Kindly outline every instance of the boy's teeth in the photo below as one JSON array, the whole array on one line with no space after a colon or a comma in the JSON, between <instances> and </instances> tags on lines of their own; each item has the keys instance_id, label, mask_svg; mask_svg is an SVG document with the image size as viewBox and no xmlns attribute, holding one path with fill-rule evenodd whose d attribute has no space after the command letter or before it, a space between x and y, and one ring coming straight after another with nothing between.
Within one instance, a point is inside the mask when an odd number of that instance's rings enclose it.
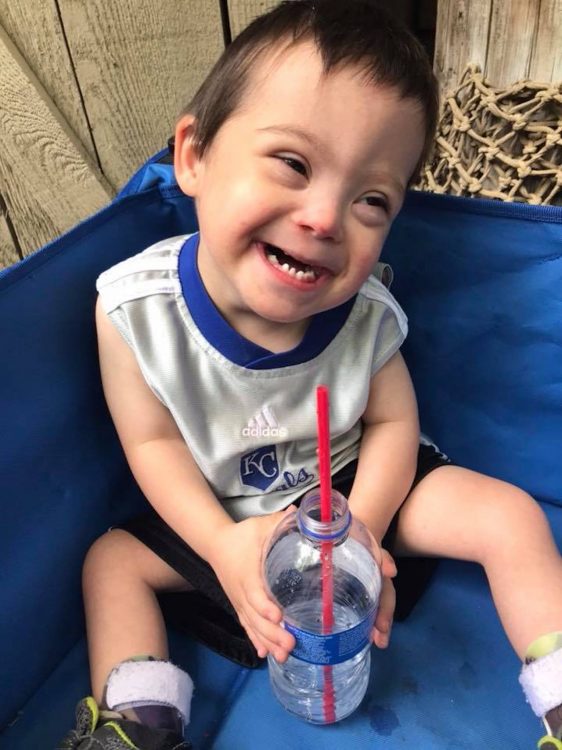
<instances>
[{"instance_id":1,"label":"boy's teeth","mask_svg":"<svg viewBox=\"0 0 562 750\"><path fill-rule=\"evenodd\" d=\"M316 280L317 276L316 272L312 268L306 269L308 270L297 269L285 261L282 265L274 253L267 253L267 258L270 263L291 276L297 278L298 280L302 280L310 282Z\"/></svg>"}]
</instances>

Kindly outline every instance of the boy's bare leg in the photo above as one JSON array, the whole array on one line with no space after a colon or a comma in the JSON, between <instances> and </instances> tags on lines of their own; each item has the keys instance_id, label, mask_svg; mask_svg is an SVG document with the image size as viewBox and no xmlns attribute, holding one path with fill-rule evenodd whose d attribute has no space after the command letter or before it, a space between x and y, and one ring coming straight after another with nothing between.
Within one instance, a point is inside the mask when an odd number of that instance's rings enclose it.
<instances>
[{"instance_id":1,"label":"boy's bare leg","mask_svg":"<svg viewBox=\"0 0 562 750\"><path fill-rule=\"evenodd\" d=\"M537 503L523 491L509 484L459 467L445 466L433 471L419 483L403 506L399 519L396 554L446 557L478 562L484 566L498 613L510 642L520 658L524 659L527 648L537 638L548 633L562 630L562 559L553 539L547 520Z\"/></svg>"},{"instance_id":2,"label":"boy's bare leg","mask_svg":"<svg viewBox=\"0 0 562 750\"><path fill-rule=\"evenodd\" d=\"M133 536L122 530L112 530L97 540L88 553L83 572L83 583L92 688L96 703L101 704L105 684L111 670L121 662L139 655L148 655L164 659L169 658L165 625L154 591L176 591L189 590L190 586L185 580L154 553Z\"/></svg>"}]
</instances>

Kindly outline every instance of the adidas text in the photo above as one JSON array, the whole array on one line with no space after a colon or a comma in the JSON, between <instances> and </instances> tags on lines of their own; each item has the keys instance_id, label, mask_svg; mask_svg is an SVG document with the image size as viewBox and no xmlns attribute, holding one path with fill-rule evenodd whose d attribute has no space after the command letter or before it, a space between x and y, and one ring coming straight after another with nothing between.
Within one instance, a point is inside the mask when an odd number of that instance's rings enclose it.
<instances>
[{"instance_id":1,"label":"adidas text","mask_svg":"<svg viewBox=\"0 0 562 750\"><path fill-rule=\"evenodd\" d=\"M247 426L243 428L242 433L243 437L270 437L285 438L288 434L288 429L284 427L281 427L265 425L266 426L255 426L253 427Z\"/></svg>"}]
</instances>

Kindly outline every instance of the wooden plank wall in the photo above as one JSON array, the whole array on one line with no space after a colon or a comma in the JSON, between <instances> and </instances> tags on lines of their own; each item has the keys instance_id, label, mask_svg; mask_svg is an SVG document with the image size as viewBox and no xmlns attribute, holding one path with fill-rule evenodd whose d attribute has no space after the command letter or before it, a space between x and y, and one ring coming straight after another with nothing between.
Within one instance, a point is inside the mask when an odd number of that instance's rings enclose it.
<instances>
[{"instance_id":1,"label":"wooden plank wall","mask_svg":"<svg viewBox=\"0 0 562 750\"><path fill-rule=\"evenodd\" d=\"M0 268L9 266L18 261L22 256L14 237L12 228L10 224L5 203L0 195Z\"/></svg>"},{"instance_id":2,"label":"wooden plank wall","mask_svg":"<svg viewBox=\"0 0 562 750\"><path fill-rule=\"evenodd\" d=\"M164 145L173 129L174 121L224 47L226 32L236 35L253 18L277 4L275 0L125 0L0 0L0 269L52 239L110 201L116 191L149 156ZM527 75L538 80L559 80L562 76L562 0L439 0L435 66L443 89L453 86L467 62L479 62L498 84ZM432 16L435 0L392 0L392 10L420 28L420 15ZM431 18L425 22L430 34Z\"/></svg>"},{"instance_id":3,"label":"wooden plank wall","mask_svg":"<svg viewBox=\"0 0 562 750\"><path fill-rule=\"evenodd\" d=\"M0 185L21 246L30 249L42 244L77 222L87 213L102 206L110 196L109 186L58 109L4 30L0 26L0 69L2 73L2 110L0 114L0 128L2 147L0 162Z\"/></svg>"},{"instance_id":4,"label":"wooden plank wall","mask_svg":"<svg viewBox=\"0 0 562 750\"><path fill-rule=\"evenodd\" d=\"M164 144L172 133L175 119L224 47L219 4L205 0L166 0L159 2L152 0L89 0L83 3L72 0L58 0L70 51L94 138L102 170L113 187L121 186L136 168Z\"/></svg>"},{"instance_id":5,"label":"wooden plank wall","mask_svg":"<svg viewBox=\"0 0 562 750\"><path fill-rule=\"evenodd\" d=\"M0 269L35 250L106 204L116 191L147 158L165 145L179 111L184 107L223 48L220 0L94 0L0 0Z\"/></svg>"},{"instance_id":6,"label":"wooden plank wall","mask_svg":"<svg viewBox=\"0 0 562 750\"><path fill-rule=\"evenodd\" d=\"M562 0L438 0L438 10L434 67L440 82L441 90L446 93L455 87L468 63L478 63L485 76L493 86L503 87L526 78L541 82L557 82L562 80Z\"/></svg>"}]
</instances>

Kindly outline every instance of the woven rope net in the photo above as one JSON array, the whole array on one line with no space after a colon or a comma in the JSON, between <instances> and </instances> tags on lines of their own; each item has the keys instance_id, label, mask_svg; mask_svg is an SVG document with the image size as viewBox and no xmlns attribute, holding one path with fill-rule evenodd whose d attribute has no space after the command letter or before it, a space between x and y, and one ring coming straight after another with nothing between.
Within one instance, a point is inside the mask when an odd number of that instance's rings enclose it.
<instances>
[{"instance_id":1,"label":"woven rope net","mask_svg":"<svg viewBox=\"0 0 562 750\"><path fill-rule=\"evenodd\" d=\"M478 67L473 65L467 68L457 88L444 101L433 155L423 168L421 179L416 188L432 192L549 205L562 205L562 84L545 84L523 81L501 90L494 88L485 81Z\"/></svg>"}]
</instances>

